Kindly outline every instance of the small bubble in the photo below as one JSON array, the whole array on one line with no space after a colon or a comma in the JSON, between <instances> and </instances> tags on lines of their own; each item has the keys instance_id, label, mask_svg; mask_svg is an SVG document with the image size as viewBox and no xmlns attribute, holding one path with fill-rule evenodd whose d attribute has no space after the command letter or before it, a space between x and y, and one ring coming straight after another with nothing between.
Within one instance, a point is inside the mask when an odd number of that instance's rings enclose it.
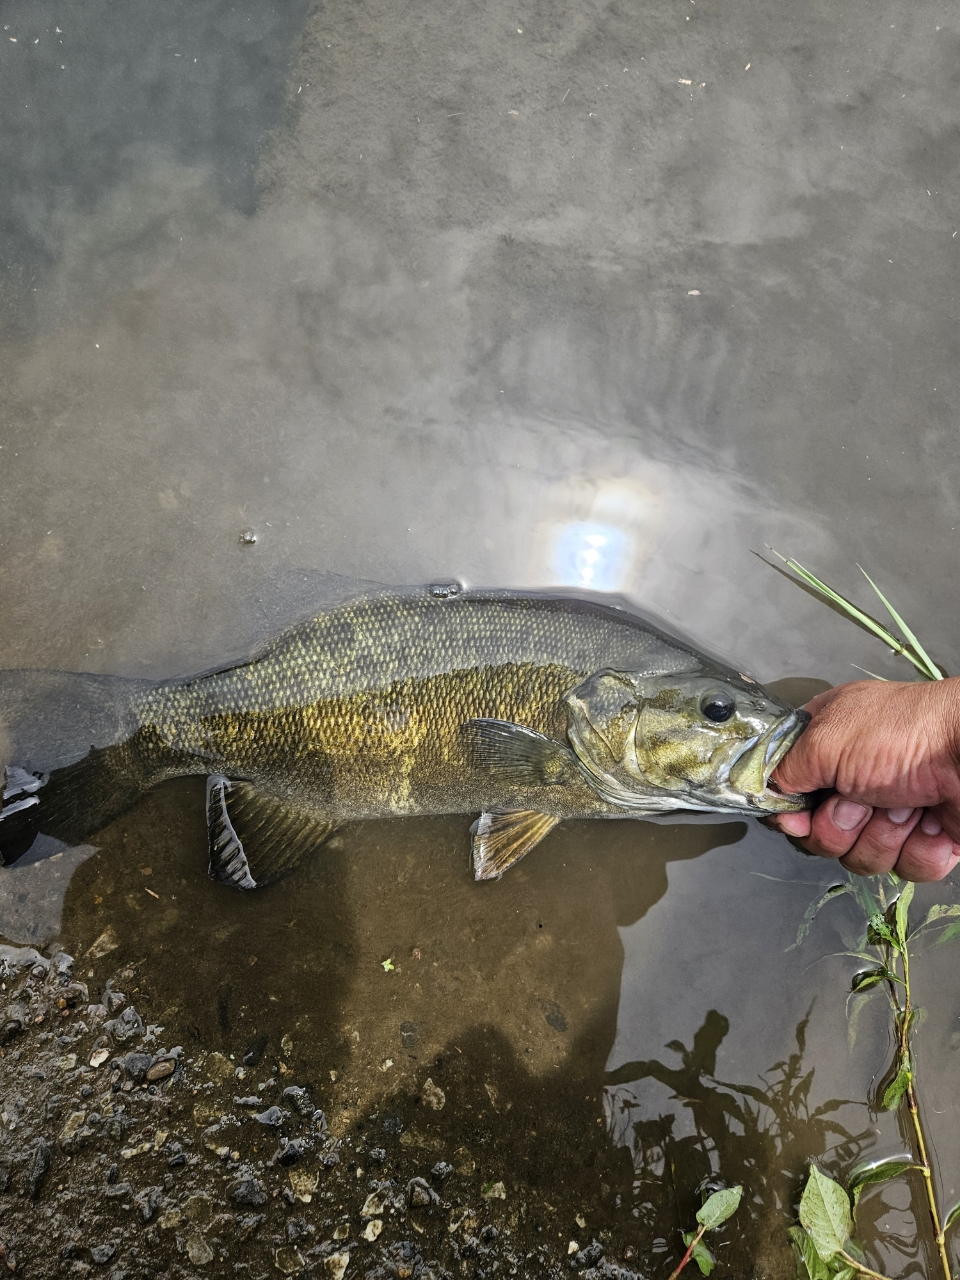
<instances>
[{"instance_id":1,"label":"small bubble","mask_svg":"<svg viewBox=\"0 0 960 1280\"><path fill-rule=\"evenodd\" d=\"M458 596L462 591L462 584L455 581L430 584L429 590L430 594L434 599L448 599Z\"/></svg>"},{"instance_id":2,"label":"small bubble","mask_svg":"<svg viewBox=\"0 0 960 1280\"><path fill-rule=\"evenodd\" d=\"M255 532L250 529L244 529L239 535L239 539L238 540L241 545L252 545L256 543L257 539Z\"/></svg>"}]
</instances>

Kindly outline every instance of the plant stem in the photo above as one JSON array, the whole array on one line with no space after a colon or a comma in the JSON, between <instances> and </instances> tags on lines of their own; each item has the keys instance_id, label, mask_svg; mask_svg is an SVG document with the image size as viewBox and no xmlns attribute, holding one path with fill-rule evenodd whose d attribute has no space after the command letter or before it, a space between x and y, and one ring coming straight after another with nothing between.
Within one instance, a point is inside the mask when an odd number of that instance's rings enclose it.
<instances>
[{"instance_id":1,"label":"plant stem","mask_svg":"<svg viewBox=\"0 0 960 1280\"><path fill-rule=\"evenodd\" d=\"M889 1280L889 1278L878 1272L871 1269L854 1257L850 1255L843 1250L838 1250L839 1256L843 1258L850 1266L854 1268L863 1275L873 1278L873 1280ZM670 1280L674 1280L671 1276Z\"/></svg>"},{"instance_id":2,"label":"plant stem","mask_svg":"<svg viewBox=\"0 0 960 1280\"><path fill-rule=\"evenodd\" d=\"M932 1171L919 1114L917 1096L912 1079L906 1090L907 1104L915 1136L931 1220L945 1280L952 1280L950 1264L932 1180ZM898 1050L900 1063L909 1062L909 1032L912 1013L908 949L904 944L902 954L904 981L904 1006L898 1017Z\"/></svg>"},{"instance_id":3,"label":"plant stem","mask_svg":"<svg viewBox=\"0 0 960 1280\"><path fill-rule=\"evenodd\" d=\"M678 1265L668 1278L668 1280L676 1280L692 1256L696 1245L701 1239L706 1229L704 1225L699 1225L698 1229L690 1243L687 1250ZM886 1278L881 1277L880 1280L886 1280Z\"/></svg>"}]
</instances>

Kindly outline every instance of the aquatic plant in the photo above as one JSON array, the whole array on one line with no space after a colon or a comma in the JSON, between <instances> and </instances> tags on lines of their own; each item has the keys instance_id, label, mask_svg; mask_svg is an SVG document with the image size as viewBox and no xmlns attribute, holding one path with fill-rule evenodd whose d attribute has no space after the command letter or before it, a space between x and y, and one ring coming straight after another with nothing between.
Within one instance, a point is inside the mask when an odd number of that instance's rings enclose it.
<instances>
[{"instance_id":1,"label":"aquatic plant","mask_svg":"<svg viewBox=\"0 0 960 1280\"><path fill-rule=\"evenodd\" d=\"M867 1188L916 1171L921 1175L926 1203L944 1280L952 1280L945 1235L960 1216L960 1201L944 1212L938 1202L925 1132L919 1114L917 1064L910 1045L920 1012L914 1004L911 989L910 944L926 930L939 930L938 944L960 936L960 904L935 904L917 928L911 928L909 914L915 887L890 874L866 879L849 876L849 882L832 887L807 909L796 940L801 942L815 915L828 902L846 893L856 897L867 924L852 956L869 965L854 975L848 1001L860 1002L882 989L890 1001L896 1055L878 1103L881 1110L905 1111L914 1149L910 1153L855 1164L842 1185L812 1164L799 1206L799 1224L790 1229L802 1280L853 1280L858 1275L887 1280L868 1266L854 1236L854 1217L862 1193ZM795 561L775 553L805 586L857 624L867 629L913 665L924 680L943 680L945 674L866 572L860 569L902 634L902 639Z\"/></svg>"},{"instance_id":2,"label":"aquatic plant","mask_svg":"<svg viewBox=\"0 0 960 1280\"><path fill-rule=\"evenodd\" d=\"M713 1255L703 1242L703 1236L707 1231L715 1229L724 1223L737 1211L744 1188L740 1185L716 1191L707 1198L696 1214L697 1229L683 1233L683 1242L688 1248L668 1280L676 1280L691 1259L695 1261L701 1273L708 1276L717 1262Z\"/></svg>"}]
</instances>

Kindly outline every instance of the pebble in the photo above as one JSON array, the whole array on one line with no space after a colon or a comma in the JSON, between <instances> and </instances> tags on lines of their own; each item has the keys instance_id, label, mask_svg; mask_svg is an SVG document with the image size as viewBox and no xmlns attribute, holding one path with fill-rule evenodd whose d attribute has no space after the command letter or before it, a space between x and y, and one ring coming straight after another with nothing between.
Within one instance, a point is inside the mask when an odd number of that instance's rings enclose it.
<instances>
[{"instance_id":1,"label":"pebble","mask_svg":"<svg viewBox=\"0 0 960 1280\"><path fill-rule=\"evenodd\" d=\"M421 1100L423 1105L435 1111L439 1111L443 1109L446 1101L446 1097L443 1091L429 1078L425 1082L421 1092Z\"/></svg>"},{"instance_id":2,"label":"pebble","mask_svg":"<svg viewBox=\"0 0 960 1280\"><path fill-rule=\"evenodd\" d=\"M106 1062L110 1055L108 1048L101 1048L94 1051L91 1055L89 1061L90 1066L96 1068Z\"/></svg>"},{"instance_id":3,"label":"pebble","mask_svg":"<svg viewBox=\"0 0 960 1280\"><path fill-rule=\"evenodd\" d=\"M176 1064L174 1060L170 1059L166 1059L155 1062L146 1073L146 1080L150 1083L154 1083L167 1078L173 1074L176 1068Z\"/></svg>"},{"instance_id":4,"label":"pebble","mask_svg":"<svg viewBox=\"0 0 960 1280\"><path fill-rule=\"evenodd\" d=\"M132 1053L127 1055L124 1064L125 1069L131 1080L139 1082L146 1077L153 1061L150 1055L139 1053Z\"/></svg>"},{"instance_id":5,"label":"pebble","mask_svg":"<svg viewBox=\"0 0 960 1280\"><path fill-rule=\"evenodd\" d=\"M363 1239L372 1242L376 1240L382 1231L383 1225L382 1219L378 1218L374 1218L369 1221L361 1234Z\"/></svg>"},{"instance_id":6,"label":"pebble","mask_svg":"<svg viewBox=\"0 0 960 1280\"><path fill-rule=\"evenodd\" d=\"M230 1193L230 1198L238 1205L257 1207L267 1202L267 1195L257 1179L250 1177L241 1180ZM291 1183L295 1175L291 1174ZM314 1179L314 1188L317 1183Z\"/></svg>"},{"instance_id":7,"label":"pebble","mask_svg":"<svg viewBox=\"0 0 960 1280\"><path fill-rule=\"evenodd\" d=\"M292 1246L287 1246L275 1250L274 1261L275 1267L284 1274L294 1274L300 1271L305 1265L304 1259L296 1247Z\"/></svg>"},{"instance_id":8,"label":"pebble","mask_svg":"<svg viewBox=\"0 0 960 1280\"><path fill-rule=\"evenodd\" d=\"M194 1234L187 1237L186 1244L187 1254L193 1264L202 1267L214 1259L214 1251L202 1236Z\"/></svg>"},{"instance_id":9,"label":"pebble","mask_svg":"<svg viewBox=\"0 0 960 1280\"><path fill-rule=\"evenodd\" d=\"M506 1199L506 1190L503 1181L497 1181L485 1187L482 1193L484 1199Z\"/></svg>"},{"instance_id":10,"label":"pebble","mask_svg":"<svg viewBox=\"0 0 960 1280\"><path fill-rule=\"evenodd\" d=\"M323 1268L330 1280L343 1280L350 1260L349 1252L344 1251L329 1255L323 1262Z\"/></svg>"},{"instance_id":11,"label":"pebble","mask_svg":"<svg viewBox=\"0 0 960 1280\"><path fill-rule=\"evenodd\" d=\"M254 1119L262 1125L270 1127L275 1127L281 1124L286 1114L278 1106L274 1105L262 1112L254 1115Z\"/></svg>"},{"instance_id":12,"label":"pebble","mask_svg":"<svg viewBox=\"0 0 960 1280\"><path fill-rule=\"evenodd\" d=\"M92 1261L97 1265L104 1265L110 1261L116 1253L116 1246L110 1242L104 1244L91 1247L90 1254Z\"/></svg>"}]
</instances>

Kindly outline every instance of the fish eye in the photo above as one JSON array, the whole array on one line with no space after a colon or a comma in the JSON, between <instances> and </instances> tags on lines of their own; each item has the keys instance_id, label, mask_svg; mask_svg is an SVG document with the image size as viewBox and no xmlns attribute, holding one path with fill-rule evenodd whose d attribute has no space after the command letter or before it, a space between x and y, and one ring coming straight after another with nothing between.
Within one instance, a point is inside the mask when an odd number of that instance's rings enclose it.
<instances>
[{"instance_id":1,"label":"fish eye","mask_svg":"<svg viewBox=\"0 0 960 1280\"><path fill-rule=\"evenodd\" d=\"M734 713L736 706L735 700L725 692L719 691L711 691L701 697L700 708L703 715L712 722L721 723L730 719Z\"/></svg>"}]
</instances>

